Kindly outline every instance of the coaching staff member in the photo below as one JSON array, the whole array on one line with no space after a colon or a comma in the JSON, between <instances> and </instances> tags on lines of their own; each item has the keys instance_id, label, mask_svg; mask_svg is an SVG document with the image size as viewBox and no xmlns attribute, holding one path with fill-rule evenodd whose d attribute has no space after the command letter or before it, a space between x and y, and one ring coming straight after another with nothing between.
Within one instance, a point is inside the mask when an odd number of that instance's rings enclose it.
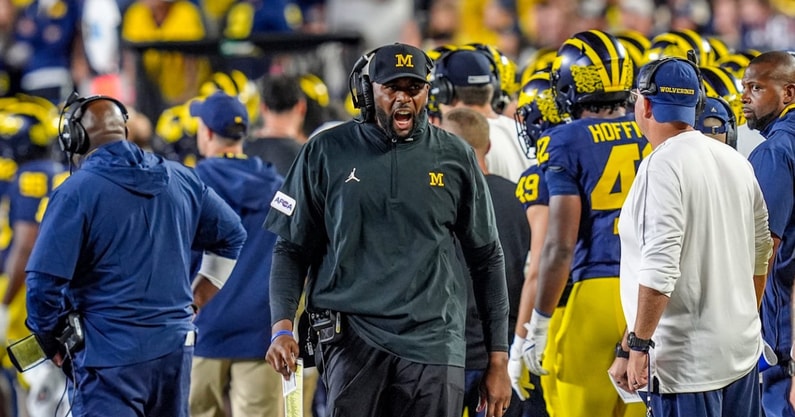
<instances>
[{"instance_id":1,"label":"coaching staff member","mask_svg":"<svg viewBox=\"0 0 795 417\"><path fill-rule=\"evenodd\" d=\"M762 374L762 406L766 417L795 417L795 363L792 358L793 335L792 320L792 294L795 271L795 183L795 111L795 58L787 51L770 51L762 54L752 60L746 69L742 80L743 90L743 111L750 128L757 130L766 139L752 151L749 157L768 207L770 233L774 243L774 252L760 312L762 320L764 338L774 349L779 359L777 366Z\"/></svg>"},{"instance_id":2,"label":"coaching staff member","mask_svg":"<svg viewBox=\"0 0 795 417\"><path fill-rule=\"evenodd\" d=\"M373 95L356 99L363 111L361 122L351 121L321 133L306 144L287 175L285 185L273 200L266 227L281 237L275 248L271 278L272 343L266 359L285 376L294 368L299 349L290 329L308 269L307 310L331 318L330 342L322 342L316 359L328 389L328 409L338 416L395 416L400 415L461 416L464 380L466 289L463 274L455 274L455 241L460 241L471 273L490 357L481 390L488 407L486 416L500 416L510 401L511 390L507 370L507 326L508 304L502 254L487 186L472 149L459 138L429 124L425 108L429 89L430 59L418 48L396 43L376 49L357 62L351 74L356 94ZM369 59L369 71L364 74L365 59ZM322 328L324 319L314 323Z\"/></svg>"},{"instance_id":3,"label":"coaching staff member","mask_svg":"<svg viewBox=\"0 0 795 417\"><path fill-rule=\"evenodd\" d=\"M54 340L61 318L71 310L81 315L86 348L71 353L73 360L73 393L72 413L76 416L166 416L187 417L191 365L195 335L192 304L191 278L189 274L191 248L206 250L200 273L211 282L221 284L231 271L246 236L238 216L188 168L143 151L125 138L126 112L122 104L108 97L92 96L68 104L62 117L64 122L59 140L68 153L86 154L81 167L52 194L27 269L27 325L43 342L46 352L59 364L62 359Z\"/></svg>"},{"instance_id":4,"label":"coaching staff member","mask_svg":"<svg viewBox=\"0 0 795 417\"><path fill-rule=\"evenodd\" d=\"M761 328L758 311L772 245L768 229L766 205L750 164L738 152L694 129L701 85L695 64L679 58L667 58L646 64L638 75L638 91L634 91L636 121L654 150L643 160L622 209L619 224L621 244L621 300L629 332L626 344L630 350L627 368L628 388L633 391L648 385L649 401L654 417L696 417L700 416L757 417L761 415L757 362L762 351ZM649 375L649 360L653 374Z\"/></svg>"}]
</instances>

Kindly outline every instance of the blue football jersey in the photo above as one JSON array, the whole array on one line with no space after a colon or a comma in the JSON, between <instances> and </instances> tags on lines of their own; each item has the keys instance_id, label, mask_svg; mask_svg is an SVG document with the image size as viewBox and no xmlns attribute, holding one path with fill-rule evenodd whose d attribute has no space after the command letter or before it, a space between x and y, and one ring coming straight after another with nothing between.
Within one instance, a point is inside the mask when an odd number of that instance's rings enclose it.
<instances>
[{"instance_id":1,"label":"blue football jersey","mask_svg":"<svg viewBox=\"0 0 795 417\"><path fill-rule=\"evenodd\" d=\"M534 164L523 172L517 183L515 195L522 204L525 210L534 205L549 205L549 193L542 169L538 164Z\"/></svg>"},{"instance_id":2,"label":"blue football jersey","mask_svg":"<svg viewBox=\"0 0 795 417\"><path fill-rule=\"evenodd\" d=\"M544 172L550 197L561 195L579 195L582 202L582 210L577 241L571 268L571 275L574 282L589 278L619 276L620 244L617 226L620 210L634 179L641 159L651 152L651 147L642 134L632 114L618 118L608 119L586 118L552 129L538 141L537 158Z\"/></svg>"},{"instance_id":3,"label":"blue football jersey","mask_svg":"<svg viewBox=\"0 0 795 417\"><path fill-rule=\"evenodd\" d=\"M15 42L26 44L31 48L32 53L25 68L25 72L51 67L70 68L70 60L73 41L78 31L82 14L80 4L77 0L57 0L48 7L42 5L40 1L31 2L28 6L21 10L16 22L14 30Z\"/></svg>"},{"instance_id":4,"label":"blue football jersey","mask_svg":"<svg viewBox=\"0 0 795 417\"><path fill-rule=\"evenodd\" d=\"M10 203L9 220L11 227L17 221L22 221L34 223L40 223L48 202L49 194L70 175L62 164L46 160L39 160L26 163L20 166L16 176L10 187L8 195Z\"/></svg>"}]
</instances>

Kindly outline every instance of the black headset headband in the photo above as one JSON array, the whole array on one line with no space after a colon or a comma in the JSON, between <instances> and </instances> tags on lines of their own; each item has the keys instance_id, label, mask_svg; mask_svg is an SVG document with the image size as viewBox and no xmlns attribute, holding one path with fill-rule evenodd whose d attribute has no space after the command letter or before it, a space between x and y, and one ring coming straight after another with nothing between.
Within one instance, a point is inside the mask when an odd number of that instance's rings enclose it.
<instances>
[{"instance_id":1,"label":"black headset headband","mask_svg":"<svg viewBox=\"0 0 795 417\"><path fill-rule=\"evenodd\" d=\"M65 104L60 116L59 129L59 143L63 151L74 154L84 154L90 148L90 139L81 122L82 117L85 109L90 103L101 100L109 101L115 104L120 110L126 123L129 116L126 107L118 100L112 97L101 95L94 95L81 98L76 91L70 95Z\"/></svg>"}]
</instances>

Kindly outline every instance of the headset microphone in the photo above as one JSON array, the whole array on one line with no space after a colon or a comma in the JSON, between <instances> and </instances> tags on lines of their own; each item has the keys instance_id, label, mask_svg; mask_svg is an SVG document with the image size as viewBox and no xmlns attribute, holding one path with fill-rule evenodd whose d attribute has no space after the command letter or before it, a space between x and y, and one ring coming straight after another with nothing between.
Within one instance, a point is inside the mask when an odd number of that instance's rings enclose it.
<instances>
[{"instance_id":1,"label":"headset microphone","mask_svg":"<svg viewBox=\"0 0 795 417\"><path fill-rule=\"evenodd\" d=\"M692 49L691 49L687 51L687 59L692 62L698 66L699 64L699 60L696 54L696 51Z\"/></svg>"},{"instance_id":2,"label":"headset microphone","mask_svg":"<svg viewBox=\"0 0 795 417\"><path fill-rule=\"evenodd\" d=\"M79 100L80 97L78 92L74 89L70 94L65 103L64 108L66 108L70 106L74 103Z\"/></svg>"}]
</instances>

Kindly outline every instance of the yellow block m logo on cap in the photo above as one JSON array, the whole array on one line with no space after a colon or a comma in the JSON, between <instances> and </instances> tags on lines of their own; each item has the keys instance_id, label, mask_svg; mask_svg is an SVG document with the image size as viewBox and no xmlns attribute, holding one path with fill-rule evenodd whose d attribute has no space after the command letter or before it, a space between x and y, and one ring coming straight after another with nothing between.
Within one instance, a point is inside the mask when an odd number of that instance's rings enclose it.
<instances>
[{"instance_id":1,"label":"yellow block m logo on cap","mask_svg":"<svg viewBox=\"0 0 795 417\"><path fill-rule=\"evenodd\" d=\"M430 186L444 187L443 179L444 173L441 173L429 172L430 180Z\"/></svg>"},{"instance_id":2,"label":"yellow block m logo on cap","mask_svg":"<svg viewBox=\"0 0 795 417\"><path fill-rule=\"evenodd\" d=\"M405 54L396 54L395 56L397 61L395 67L405 67L412 68L414 67L413 60L413 55L408 54L404 55Z\"/></svg>"}]
</instances>

